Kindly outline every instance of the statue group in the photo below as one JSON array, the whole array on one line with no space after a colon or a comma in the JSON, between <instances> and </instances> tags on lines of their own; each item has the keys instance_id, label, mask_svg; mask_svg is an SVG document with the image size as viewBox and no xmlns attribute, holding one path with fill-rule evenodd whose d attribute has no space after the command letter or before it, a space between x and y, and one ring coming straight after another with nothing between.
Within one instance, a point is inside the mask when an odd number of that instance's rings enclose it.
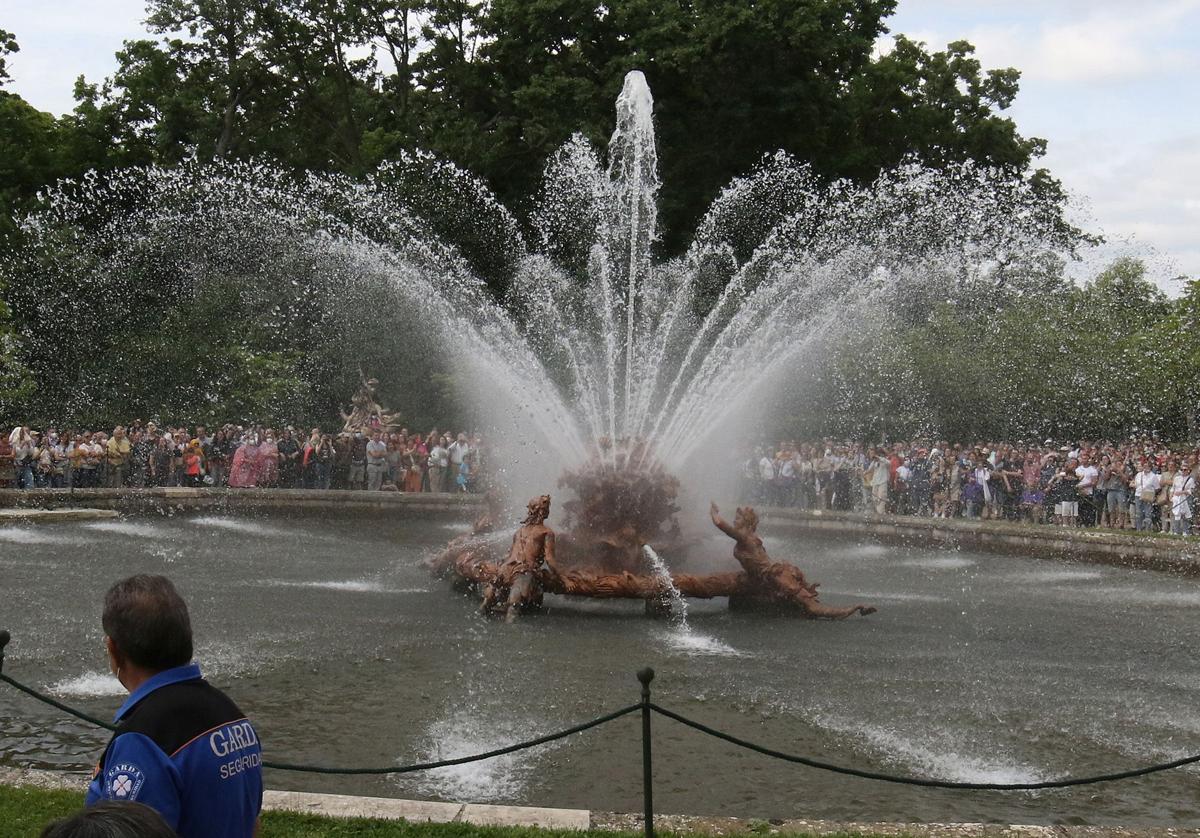
<instances>
[{"instance_id":1,"label":"statue group","mask_svg":"<svg viewBox=\"0 0 1200 838\"><path fill-rule=\"evenodd\" d=\"M379 383L377 379L368 377L359 369L360 384L358 389L351 398L350 413L340 412L344 421L343 432L348 433L360 432L365 434L378 430L399 428L399 414L390 412L380 405L376 397L376 391Z\"/></svg>"},{"instance_id":2,"label":"statue group","mask_svg":"<svg viewBox=\"0 0 1200 838\"><path fill-rule=\"evenodd\" d=\"M564 478L591 490L576 501L575 509L591 510L568 536L560 538L546 522L551 512L551 495L542 495L529 501L525 518L515 532L505 554L493 534L500 517L499 497L488 495L488 510L475 523L471 533L454 539L429 565L436 574L451 576L457 584L481 595L481 612L513 621L519 614L540 608L545 593L594 598L628 598L645 600L651 610L660 610L667 603L670 584L684 597L702 598L729 597L730 607L785 612L812 619L837 619L873 613L876 609L866 604L831 606L820 602L816 588L794 564L772 561L757 532L758 516L752 507L738 507L732 524L725 520L714 502L710 508L711 523L734 541L733 558L741 570L704 574L671 573L669 580L647 568L643 548L650 533L680 543L677 526L664 531L652 516L636 515L631 519L605 510L615 504L614 498L604 499L618 485L637 485L642 494L659 498L659 512L676 509L662 498L673 497L673 479L651 470L647 474L591 475L585 479L576 474ZM608 531L598 531L596 521L607 521Z\"/></svg>"}]
</instances>

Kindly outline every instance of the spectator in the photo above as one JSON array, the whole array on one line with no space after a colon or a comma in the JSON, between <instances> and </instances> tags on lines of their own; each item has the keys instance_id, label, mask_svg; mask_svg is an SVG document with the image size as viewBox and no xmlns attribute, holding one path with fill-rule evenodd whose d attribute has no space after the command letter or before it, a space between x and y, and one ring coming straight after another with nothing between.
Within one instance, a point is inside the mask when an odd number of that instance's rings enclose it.
<instances>
[{"instance_id":1,"label":"spectator","mask_svg":"<svg viewBox=\"0 0 1200 838\"><path fill-rule=\"evenodd\" d=\"M107 441L106 449L107 467L107 487L112 488L119 488L128 484L132 446L123 426L118 425L114 429L112 437Z\"/></svg>"},{"instance_id":2,"label":"spectator","mask_svg":"<svg viewBox=\"0 0 1200 838\"><path fill-rule=\"evenodd\" d=\"M130 801L107 801L84 809L76 815L59 819L47 825L40 834L40 838L177 838L177 834L155 810L143 804Z\"/></svg>"},{"instance_id":3,"label":"spectator","mask_svg":"<svg viewBox=\"0 0 1200 838\"><path fill-rule=\"evenodd\" d=\"M887 452L884 448L880 447L875 450L874 460L865 474L869 474L869 485L871 489L871 498L875 513L881 515L887 513L888 493L891 480L891 467Z\"/></svg>"},{"instance_id":4,"label":"spectator","mask_svg":"<svg viewBox=\"0 0 1200 838\"><path fill-rule=\"evenodd\" d=\"M1183 462L1176 471L1172 480L1171 491L1171 517L1172 525L1171 532L1178 535L1190 535L1191 521L1193 515L1192 501L1195 491L1195 461L1190 459Z\"/></svg>"},{"instance_id":5,"label":"spectator","mask_svg":"<svg viewBox=\"0 0 1200 838\"><path fill-rule=\"evenodd\" d=\"M284 488L296 488L299 482L302 451L300 445L294 438L292 429L289 427L284 429L277 444L278 456L280 465L279 478L279 485Z\"/></svg>"},{"instance_id":6,"label":"spectator","mask_svg":"<svg viewBox=\"0 0 1200 838\"><path fill-rule=\"evenodd\" d=\"M430 450L428 458L428 479L430 491L436 493L446 492L446 484L447 470L449 466L449 451L445 444L446 438L442 436L437 438Z\"/></svg>"},{"instance_id":7,"label":"spectator","mask_svg":"<svg viewBox=\"0 0 1200 838\"><path fill-rule=\"evenodd\" d=\"M6 436L0 435L0 488L6 489L11 488L17 488L17 471L14 456L13 445Z\"/></svg>"},{"instance_id":8,"label":"spectator","mask_svg":"<svg viewBox=\"0 0 1200 838\"><path fill-rule=\"evenodd\" d=\"M1161 476L1153 471L1151 461L1147 458L1143 458L1141 468L1133 481L1134 498L1136 502L1137 516L1136 527L1137 531L1148 531L1152 528L1153 510L1156 498L1161 486Z\"/></svg>"},{"instance_id":9,"label":"spectator","mask_svg":"<svg viewBox=\"0 0 1200 838\"><path fill-rule=\"evenodd\" d=\"M34 465L36 446L34 434L26 425L14 429L9 438L9 442L12 448L12 453L16 478L16 487L20 489L34 489Z\"/></svg>"},{"instance_id":10,"label":"spectator","mask_svg":"<svg viewBox=\"0 0 1200 838\"><path fill-rule=\"evenodd\" d=\"M256 833L262 800L261 747L253 725L229 698L202 679L199 667L192 662L193 644L187 606L167 577L138 575L116 583L106 593L102 621L110 667L130 695L116 714L116 729L95 770L85 801L90 806L106 800L135 801L151 806L183 838L217 836L248 838Z\"/></svg>"},{"instance_id":11,"label":"spectator","mask_svg":"<svg viewBox=\"0 0 1200 838\"><path fill-rule=\"evenodd\" d=\"M382 434L378 431L373 431L369 442L365 445L367 490L372 491L380 490L388 471L387 450L387 444L382 441Z\"/></svg>"},{"instance_id":12,"label":"spectator","mask_svg":"<svg viewBox=\"0 0 1200 838\"><path fill-rule=\"evenodd\" d=\"M466 433L460 431L455 441L448 448L451 472L457 474L470 448Z\"/></svg>"},{"instance_id":13,"label":"spectator","mask_svg":"<svg viewBox=\"0 0 1200 838\"><path fill-rule=\"evenodd\" d=\"M184 453L184 462L185 486L196 488L203 486L203 479L205 471L201 444L199 439L192 439Z\"/></svg>"},{"instance_id":14,"label":"spectator","mask_svg":"<svg viewBox=\"0 0 1200 838\"><path fill-rule=\"evenodd\" d=\"M1077 490L1079 497L1079 515L1081 526L1095 526L1097 522L1097 511L1095 501L1095 493L1099 478L1099 471L1091 462L1090 456L1085 452L1080 455L1079 464L1076 469L1076 475L1079 479Z\"/></svg>"},{"instance_id":15,"label":"spectator","mask_svg":"<svg viewBox=\"0 0 1200 838\"><path fill-rule=\"evenodd\" d=\"M363 489L366 483L367 455L367 438L360 432L355 432L350 447L350 460L348 476L348 489Z\"/></svg>"}]
</instances>

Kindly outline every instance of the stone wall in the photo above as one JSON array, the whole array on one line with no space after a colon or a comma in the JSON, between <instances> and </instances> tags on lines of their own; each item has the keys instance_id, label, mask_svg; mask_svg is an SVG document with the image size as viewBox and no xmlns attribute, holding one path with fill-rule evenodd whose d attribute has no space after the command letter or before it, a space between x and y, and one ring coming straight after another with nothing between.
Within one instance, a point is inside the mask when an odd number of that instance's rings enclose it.
<instances>
[{"instance_id":1,"label":"stone wall","mask_svg":"<svg viewBox=\"0 0 1200 838\"><path fill-rule=\"evenodd\" d=\"M482 498L476 495L462 494L403 493L388 491L374 491L195 488L172 487L140 489L90 489L0 490L0 508L88 508L111 509L126 513L206 510L250 511L319 510L329 514L391 514L405 516L448 514L471 517L482 507Z\"/></svg>"},{"instance_id":2,"label":"stone wall","mask_svg":"<svg viewBox=\"0 0 1200 838\"><path fill-rule=\"evenodd\" d=\"M1200 576L1200 538L1123 534L1104 531L961 519L942 519L761 508L765 528L833 538L864 538L886 543L956 548L1130 567ZM154 488L150 489L0 490L0 508L49 509L106 509L126 513L169 513L195 510L268 512L293 510L334 515L386 515L412 517L449 514L469 520L484 506L481 495L318 490L187 488Z\"/></svg>"},{"instance_id":3,"label":"stone wall","mask_svg":"<svg viewBox=\"0 0 1200 838\"><path fill-rule=\"evenodd\" d=\"M850 536L887 543L939 547L960 547L964 549L1174 572L1191 576L1200 576L1200 538L1145 534L1123 534L1102 530L962 519L940 519L765 508L761 510L764 528L838 538Z\"/></svg>"}]
</instances>

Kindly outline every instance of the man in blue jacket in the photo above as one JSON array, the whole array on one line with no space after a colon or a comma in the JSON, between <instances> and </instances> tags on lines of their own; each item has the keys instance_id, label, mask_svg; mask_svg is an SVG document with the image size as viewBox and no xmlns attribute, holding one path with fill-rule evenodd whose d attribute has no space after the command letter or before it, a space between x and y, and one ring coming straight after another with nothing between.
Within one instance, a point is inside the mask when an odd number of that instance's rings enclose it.
<instances>
[{"instance_id":1,"label":"man in blue jacket","mask_svg":"<svg viewBox=\"0 0 1200 838\"><path fill-rule=\"evenodd\" d=\"M192 662L193 646L188 608L170 581L164 576L136 575L115 584L106 595L102 620L110 666L130 695L115 716L117 728L97 766L87 794L87 806L103 800L138 801L158 811L182 838L205 836L249 838L255 834L262 801L261 747L254 727L231 699L202 679L199 667Z\"/></svg>"}]
</instances>

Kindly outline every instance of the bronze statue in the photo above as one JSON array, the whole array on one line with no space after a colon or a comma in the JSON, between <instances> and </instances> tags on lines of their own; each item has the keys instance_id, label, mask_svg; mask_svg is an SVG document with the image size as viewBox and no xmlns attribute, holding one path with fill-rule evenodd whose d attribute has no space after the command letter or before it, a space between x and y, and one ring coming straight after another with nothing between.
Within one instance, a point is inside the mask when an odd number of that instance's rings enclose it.
<instances>
[{"instance_id":1,"label":"bronze statue","mask_svg":"<svg viewBox=\"0 0 1200 838\"><path fill-rule=\"evenodd\" d=\"M500 519L497 496L488 496L488 511L476 521L472 533L457 537L429 564L436 574L450 573L458 584L482 593L481 612L502 615L510 622L522 611L541 605L544 593L597 598L630 598L663 603L671 583L685 598L729 597L731 608L780 609L808 618L843 619L854 614L872 614L876 608L863 604L837 608L820 603L814 584L793 564L772 561L757 533L758 517L751 507L738 508L733 525L723 520L715 503L709 508L713 524L735 541L734 556L740 569L703 575L671 572L669 580L651 570L644 559L644 545L667 545L676 559L688 549L675 519L678 481L649 458L649 451L639 440L599 441L597 455L579 470L566 473L560 481L578 496L564 505L570 530L560 541L545 523L551 509L549 494L530 500L527 517L514 535L506 557L500 541L489 535Z\"/></svg>"},{"instance_id":2,"label":"bronze statue","mask_svg":"<svg viewBox=\"0 0 1200 838\"><path fill-rule=\"evenodd\" d=\"M492 580L484 586L481 611L485 613L503 612L507 622L513 622L519 611L541 605L543 588L558 577L558 568L555 561L555 532L544 523L550 512L551 499L549 495L543 495L530 501L527 508L528 513L521 526L514 535L508 556L496 571Z\"/></svg>"},{"instance_id":3,"label":"bronze statue","mask_svg":"<svg viewBox=\"0 0 1200 838\"><path fill-rule=\"evenodd\" d=\"M351 409L349 414L339 411L344 421L343 432L351 433L385 429L395 427L398 420L398 415L387 411L376 401L376 388L379 382L376 378L367 378L360 368L360 386L351 399Z\"/></svg>"},{"instance_id":4,"label":"bronze statue","mask_svg":"<svg viewBox=\"0 0 1200 838\"><path fill-rule=\"evenodd\" d=\"M856 613L864 615L874 613L876 608L862 604L839 608L824 605L818 601L816 593L817 585L808 583L802 572L792 564L772 562L757 532L758 516L752 507L739 507L736 511L734 524L730 525L720 515L716 502L710 504L710 516L715 526L735 541L734 556L746 573L747 583L733 596L748 598L758 603L797 606L803 610L806 616L829 619L843 619Z\"/></svg>"},{"instance_id":5,"label":"bronze statue","mask_svg":"<svg viewBox=\"0 0 1200 838\"><path fill-rule=\"evenodd\" d=\"M484 494L485 510L473 523L471 533L459 535L452 539L442 551L426 560L425 564L438 578L446 575L454 566L456 562L464 553L476 549L486 549L488 537L494 532L502 516L503 499L495 488L489 490Z\"/></svg>"}]
</instances>

